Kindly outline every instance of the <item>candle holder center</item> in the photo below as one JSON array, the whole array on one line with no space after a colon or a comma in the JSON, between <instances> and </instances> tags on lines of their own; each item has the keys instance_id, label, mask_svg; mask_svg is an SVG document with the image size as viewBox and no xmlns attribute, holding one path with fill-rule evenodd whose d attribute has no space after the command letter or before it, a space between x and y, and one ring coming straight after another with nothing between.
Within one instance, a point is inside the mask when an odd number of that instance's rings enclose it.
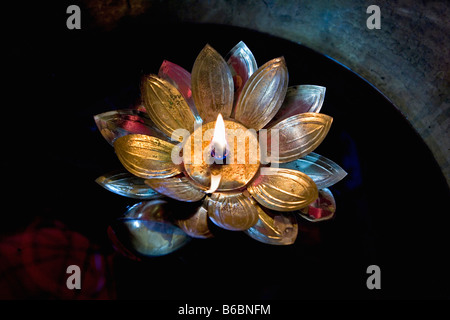
<instances>
[{"instance_id":1,"label":"candle holder center","mask_svg":"<svg viewBox=\"0 0 450 320\"><path fill-rule=\"evenodd\" d=\"M217 150L217 146L211 142L215 124L215 122L209 122L196 129L187 140L183 152L183 158L185 171L192 180L204 188L209 188L211 181L211 175L221 175L221 180L217 191L229 191L239 189L245 187L249 181L253 178L259 169L260 165L259 145L255 131L249 130L241 124L234 121L224 120L226 140L225 147L221 150Z\"/></svg>"}]
</instances>

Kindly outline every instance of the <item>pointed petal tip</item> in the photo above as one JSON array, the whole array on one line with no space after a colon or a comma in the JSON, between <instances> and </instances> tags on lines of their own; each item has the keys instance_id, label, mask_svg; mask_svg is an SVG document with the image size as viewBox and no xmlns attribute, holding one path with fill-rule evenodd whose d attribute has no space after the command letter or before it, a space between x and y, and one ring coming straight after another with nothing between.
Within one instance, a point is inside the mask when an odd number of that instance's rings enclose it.
<instances>
[{"instance_id":1,"label":"pointed petal tip","mask_svg":"<svg viewBox=\"0 0 450 320\"><path fill-rule=\"evenodd\" d=\"M286 67L286 61L283 55L279 57L275 58L268 61L260 68L263 68L269 65L274 65L279 64L281 66Z\"/></svg>"},{"instance_id":2,"label":"pointed petal tip","mask_svg":"<svg viewBox=\"0 0 450 320\"><path fill-rule=\"evenodd\" d=\"M327 91L326 90L326 87L324 86L309 84L303 84L299 85L294 85L288 88L288 89L292 90L309 89L314 89L319 90L323 92Z\"/></svg>"},{"instance_id":3,"label":"pointed petal tip","mask_svg":"<svg viewBox=\"0 0 450 320\"><path fill-rule=\"evenodd\" d=\"M202 48L201 53L205 53L209 52L215 55L217 55L221 57L223 60L223 56L213 47L208 43Z\"/></svg>"},{"instance_id":4,"label":"pointed petal tip","mask_svg":"<svg viewBox=\"0 0 450 320\"><path fill-rule=\"evenodd\" d=\"M240 41L235 45L231 51L234 51L232 50L240 48L245 50L247 50L245 49L250 50L247 45L246 45L244 41L240 40L242 41Z\"/></svg>"},{"instance_id":5,"label":"pointed petal tip","mask_svg":"<svg viewBox=\"0 0 450 320\"><path fill-rule=\"evenodd\" d=\"M278 57L272 60L273 61L279 62L281 64L286 65L286 61L284 57L285 56L282 56Z\"/></svg>"},{"instance_id":6,"label":"pointed petal tip","mask_svg":"<svg viewBox=\"0 0 450 320\"><path fill-rule=\"evenodd\" d=\"M104 180L105 182L105 178L102 174L102 176L100 176L94 180L97 184L102 185L103 185Z\"/></svg>"},{"instance_id":7,"label":"pointed petal tip","mask_svg":"<svg viewBox=\"0 0 450 320\"><path fill-rule=\"evenodd\" d=\"M163 60L163 61L161 65L158 73L158 77L160 77L160 72L164 70L164 72L167 68L168 69L172 67L179 67L178 65L168 60Z\"/></svg>"},{"instance_id":8,"label":"pointed petal tip","mask_svg":"<svg viewBox=\"0 0 450 320\"><path fill-rule=\"evenodd\" d=\"M203 47L202 51L217 51L208 43Z\"/></svg>"},{"instance_id":9,"label":"pointed petal tip","mask_svg":"<svg viewBox=\"0 0 450 320\"><path fill-rule=\"evenodd\" d=\"M172 64L171 62L167 60L163 60L163 62L162 62L158 73L159 75L161 71L166 69L170 64Z\"/></svg>"}]
</instances>

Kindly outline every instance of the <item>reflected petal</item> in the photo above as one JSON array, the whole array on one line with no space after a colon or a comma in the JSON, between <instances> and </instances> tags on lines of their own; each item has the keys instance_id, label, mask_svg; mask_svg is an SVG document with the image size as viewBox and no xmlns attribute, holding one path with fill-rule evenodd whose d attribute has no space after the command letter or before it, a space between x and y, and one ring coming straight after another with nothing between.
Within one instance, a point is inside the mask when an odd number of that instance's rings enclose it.
<instances>
[{"instance_id":1,"label":"reflected petal","mask_svg":"<svg viewBox=\"0 0 450 320\"><path fill-rule=\"evenodd\" d=\"M145 180L141 178L135 176L128 172L112 172L98 177L95 181L106 189L112 192L126 197L138 199L149 199L157 197L160 197L159 193L155 191L145 184Z\"/></svg>"},{"instance_id":2,"label":"reflected petal","mask_svg":"<svg viewBox=\"0 0 450 320\"><path fill-rule=\"evenodd\" d=\"M193 114L198 124L202 122L202 121L195 106L192 95L191 86L191 74L186 70L180 66L166 60L164 60L159 70L158 77L167 81L173 85L182 95L187 103Z\"/></svg>"},{"instance_id":3,"label":"reflected petal","mask_svg":"<svg viewBox=\"0 0 450 320\"><path fill-rule=\"evenodd\" d=\"M162 200L153 200L151 201L138 203L130 208L126 213L124 217L119 219L118 222L122 227L117 234L124 245L127 244L135 251L140 254L146 256L160 256L168 254L182 247L189 242L191 238L185 234L182 230L168 221L166 217L167 213L165 209L166 202Z\"/></svg>"},{"instance_id":4,"label":"reflected petal","mask_svg":"<svg viewBox=\"0 0 450 320\"><path fill-rule=\"evenodd\" d=\"M280 57L272 60L268 62L261 67L252 75L243 88L236 106L236 111L235 118L248 128L258 130L262 128L273 118L280 108L286 93L288 82L288 73L284 58Z\"/></svg>"},{"instance_id":5,"label":"reflected petal","mask_svg":"<svg viewBox=\"0 0 450 320\"><path fill-rule=\"evenodd\" d=\"M307 206L315 200L318 196L318 191L314 182L305 174L299 171L287 169L266 168L270 174L260 175L247 189L256 201L266 208L278 211L293 211Z\"/></svg>"},{"instance_id":6,"label":"reflected petal","mask_svg":"<svg viewBox=\"0 0 450 320\"><path fill-rule=\"evenodd\" d=\"M233 104L233 81L230 69L225 61L219 53L210 46L206 45L198 56L194 64L192 72L192 84L193 98L198 111L204 123L215 121L220 112L224 118L230 117Z\"/></svg>"},{"instance_id":7,"label":"reflected petal","mask_svg":"<svg viewBox=\"0 0 450 320\"><path fill-rule=\"evenodd\" d=\"M298 170L308 175L315 183L318 189L322 189L333 185L343 179L347 174L341 167L331 160L325 157L313 152L301 158L291 162L287 163L280 164L280 167L294 170Z\"/></svg>"},{"instance_id":8,"label":"reflected petal","mask_svg":"<svg viewBox=\"0 0 450 320\"><path fill-rule=\"evenodd\" d=\"M324 100L326 88L321 86L311 85L300 85L296 86L288 87L284 101L281 107L278 112L272 120L269 125L270 126L276 123L294 115L302 113L310 112L319 113L321 109Z\"/></svg>"},{"instance_id":9,"label":"reflected petal","mask_svg":"<svg viewBox=\"0 0 450 320\"><path fill-rule=\"evenodd\" d=\"M265 212L262 208L258 206L258 214L259 220L255 225L244 232L254 239L263 243L275 245L289 245L294 243L298 234L298 226L296 218L293 214L286 214L271 212Z\"/></svg>"},{"instance_id":10,"label":"reflected petal","mask_svg":"<svg viewBox=\"0 0 450 320\"><path fill-rule=\"evenodd\" d=\"M336 210L336 203L334 197L332 193L328 188L323 188L325 189L319 190L319 197L312 204L305 208L304 208L297 212L305 219L313 222L322 221L331 219L334 215Z\"/></svg>"},{"instance_id":11,"label":"reflected petal","mask_svg":"<svg viewBox=\"0 0 450 320\"><path fill-rule=\"evenodd\" d=\"M196 238L210 238L214 236L209 229L208 224L208 212L204 202L202 206L198 207L194 214L185 219L177 219L175 222L180 228L190 236Z\"/></svg>"},{"instance_id":12,"label":"reflected petal","mask_svg":"<svg viewBox=\"0 0 450 320\"><path fill-rule=\"evenodd\" d=\"M125 109L121 110L110 111L93 116L97 126L104 138L112 145L117 138L130 134L141 134L155 136L161 139L168 141L169 138L160 131L149 118L146 112L136 109Z\"/></svg>"},{"instance_id":13,"label":"reflected petal","mask_svg":"<svg viewBox=\"0 0 450 320\"><path fill-rule=\"evenodd\" d=\"M108 237L112 243L114 250L126 257L132 260L140 261L141 259L138 257L125 246L116 235L116 232L112 226L109 226L107 230Z\"/></svg>"},{"instance_id":14,"label":"reflected petal","mask_svg":"<svg viewBox=\"0 0 450 320\"><path fill-rule=\"evenodd\" d=\"M274 125L268 132L269 144L276 143L271 139L273 130L278 130L279 136L279 142L278 146L279 154L279 159L273 158L269 159L273 162L288 162L293 161L308 154L318 147L325 137L330 129L333 118L325 114L313 113L303 113L288 118ZM269 151L272 147L268 148Z\"/></svg>"},{"instance_id":15,"label":"reflected petal","mask_svg":"<svg viewBox=\"0 0 450 320\"><path fill-rule=\"evenodd\" d=\"M170 143L151 136L133 134L119 138L115 141L114 146L117 156L126 169L133 174L139 177L147 179L156 178L163 178L173 176L181 173L181 167L172 163L171 152L174 145Z\"/></svg>"},{"instance_id":16,"label":"reflected petal","mask_svg":"<svg viewBox=\"0 0 450 320\"><path fill-rule=\"evenodd\" d=\"M239 96L245 84L253 73L257 70L257 64L255 58L250 50L242 40L236 46L232 48L228 54L225 59L230 69L233 78L234 86L234 107L236 104Z\"/></svg>"},{"instance_id":17,"label":"reflected petal","mask_svg":"<svg viewBox=\"0 0 450 320\"><path fill-rule=\"evenodd\" d=\"M173 178L157 179L151 179L145 180L146 184L158 192L164 195L177 200L182 201L189 202L193 202L201 200L205 195L203 191L192 184L189 181L186 177L171 177Z\"/></svg>"},{"instance_id":18,"label":"reflected petal","mask_svg":"<svg viewBox=\"0 0 450 320\"><path fill-rule=\"evenodd\" d=\"M258 213L255 202L250 198L241 193L227 194L229 193L215 193L211 195L211 197L206 199L208 214L211 220L218 226L225 229L235 231L243 231L255 225L258 219Z\"/></svg>"},{"instance_id":19,"label":"reflected petal","mask_svg":"<svg viewBox=\"0 0 450 320\"><path fill-rule=\"evenodd\" d=\"M149 115L158 128L168 136L171 137L173 131L181 128L189 130L189 132L193 132L195 120L194 115L181 94L174 86L167 81L159 78L155 75L148 75L142 78L141 91L143 101Z\"/></svg>"}]
</instances>

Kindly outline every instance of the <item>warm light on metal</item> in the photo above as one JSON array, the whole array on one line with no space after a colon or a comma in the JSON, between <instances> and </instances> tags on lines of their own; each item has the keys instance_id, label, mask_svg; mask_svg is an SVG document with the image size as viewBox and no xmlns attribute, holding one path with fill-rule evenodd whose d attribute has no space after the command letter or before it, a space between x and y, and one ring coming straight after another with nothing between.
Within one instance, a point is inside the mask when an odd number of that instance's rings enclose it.
<instances>
[{"instance_id":1,"label":"warm light on metal","mask_svg":"<svg viewBox=\"0 0 450 320\"><path fill-rule=\"evenodd\" d=\"M205 191L205 193L210 194L215 192L218 188L220 183L221 177L220 173L219 175L211 175L211 182L210 187L209 189Z\"/></svg>"},{"instance_id":2,"label":"warm light on metal","mask_svg":"<svg viewBox=\"0 0 450 320\"><path fill-rule=\"evenodd\" d=\"M109 173L95 180L108 190L127 197L150 200L134 206L119 222L129 231L133 253L150 256L166 254L184 245L189 237L208 238L214 236L208 226L208 220L224 229L244 232L254 239L267 244L286 245L294 243L298 233L297 218L301 217L313 222L330 219L335 215L336 204L329 187L345 177L346 172L334 162L313 152L325 138L333 121L332 117L320 113L324 101L325 87L306 84L288 87L289 78L286 62L283 57L272 59L258 68L254 56L247 46L241 41L229 53L226 60L210 46L206 45L197 57L191 73L174 63L164 61L157 75L143 76L141 87L142 105L134 109L102 113L94 117L101 134L112 144L119 159L129 173ZM193 202L188 209L178 201ZM164 240L171 237L177 241L171 244ZM186 210L191 213L183 215Z\"/></svg>"}]
</instances>

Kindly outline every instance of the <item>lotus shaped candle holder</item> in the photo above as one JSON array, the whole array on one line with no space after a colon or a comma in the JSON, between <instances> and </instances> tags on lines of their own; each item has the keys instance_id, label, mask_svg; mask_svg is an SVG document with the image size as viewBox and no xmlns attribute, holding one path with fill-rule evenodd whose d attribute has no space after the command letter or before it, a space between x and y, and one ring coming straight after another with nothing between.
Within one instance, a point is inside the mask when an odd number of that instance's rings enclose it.
<instances>
[{"instance_id":1,"label":"lotus shaped candle holder","mask_svg":"<svg viewBox=\"0 0 450 320\"><path fill-rule=\"evenodd\" d=\"M225 59L209 45L205 46L194 63L192 74L174 63L164 61L157 75L143 76L141 87L142 104L134 108L107 112L94 117L99 130L108 142L113 145L118 158L127 171L109 173L95 180L105 188L122 196L145 200L129 209L118 222L128 232L129 240L126 245L116 235L115 229L110 229L110 235L116 247L129 254L136 253L146 256L158 256L172 252L187 243L190 238L208 238L214 236L208 225L208 219L221 228L233 231L242 231L254 239L267 244L286 245L294 243L298 233L297 218L301 217L314 222L333 218L336 206L333 195L328 188L342 179L347 174L338 164L312 151L323 141L331 126L332 118L320 112L325 97L325 87L313 85L288 86L288 71L283 57L273 59L258 68L253 54L243 42L239 42L229 53ZM192 202L188 207L182 202Z\"/></svg>"}]
</instances>

